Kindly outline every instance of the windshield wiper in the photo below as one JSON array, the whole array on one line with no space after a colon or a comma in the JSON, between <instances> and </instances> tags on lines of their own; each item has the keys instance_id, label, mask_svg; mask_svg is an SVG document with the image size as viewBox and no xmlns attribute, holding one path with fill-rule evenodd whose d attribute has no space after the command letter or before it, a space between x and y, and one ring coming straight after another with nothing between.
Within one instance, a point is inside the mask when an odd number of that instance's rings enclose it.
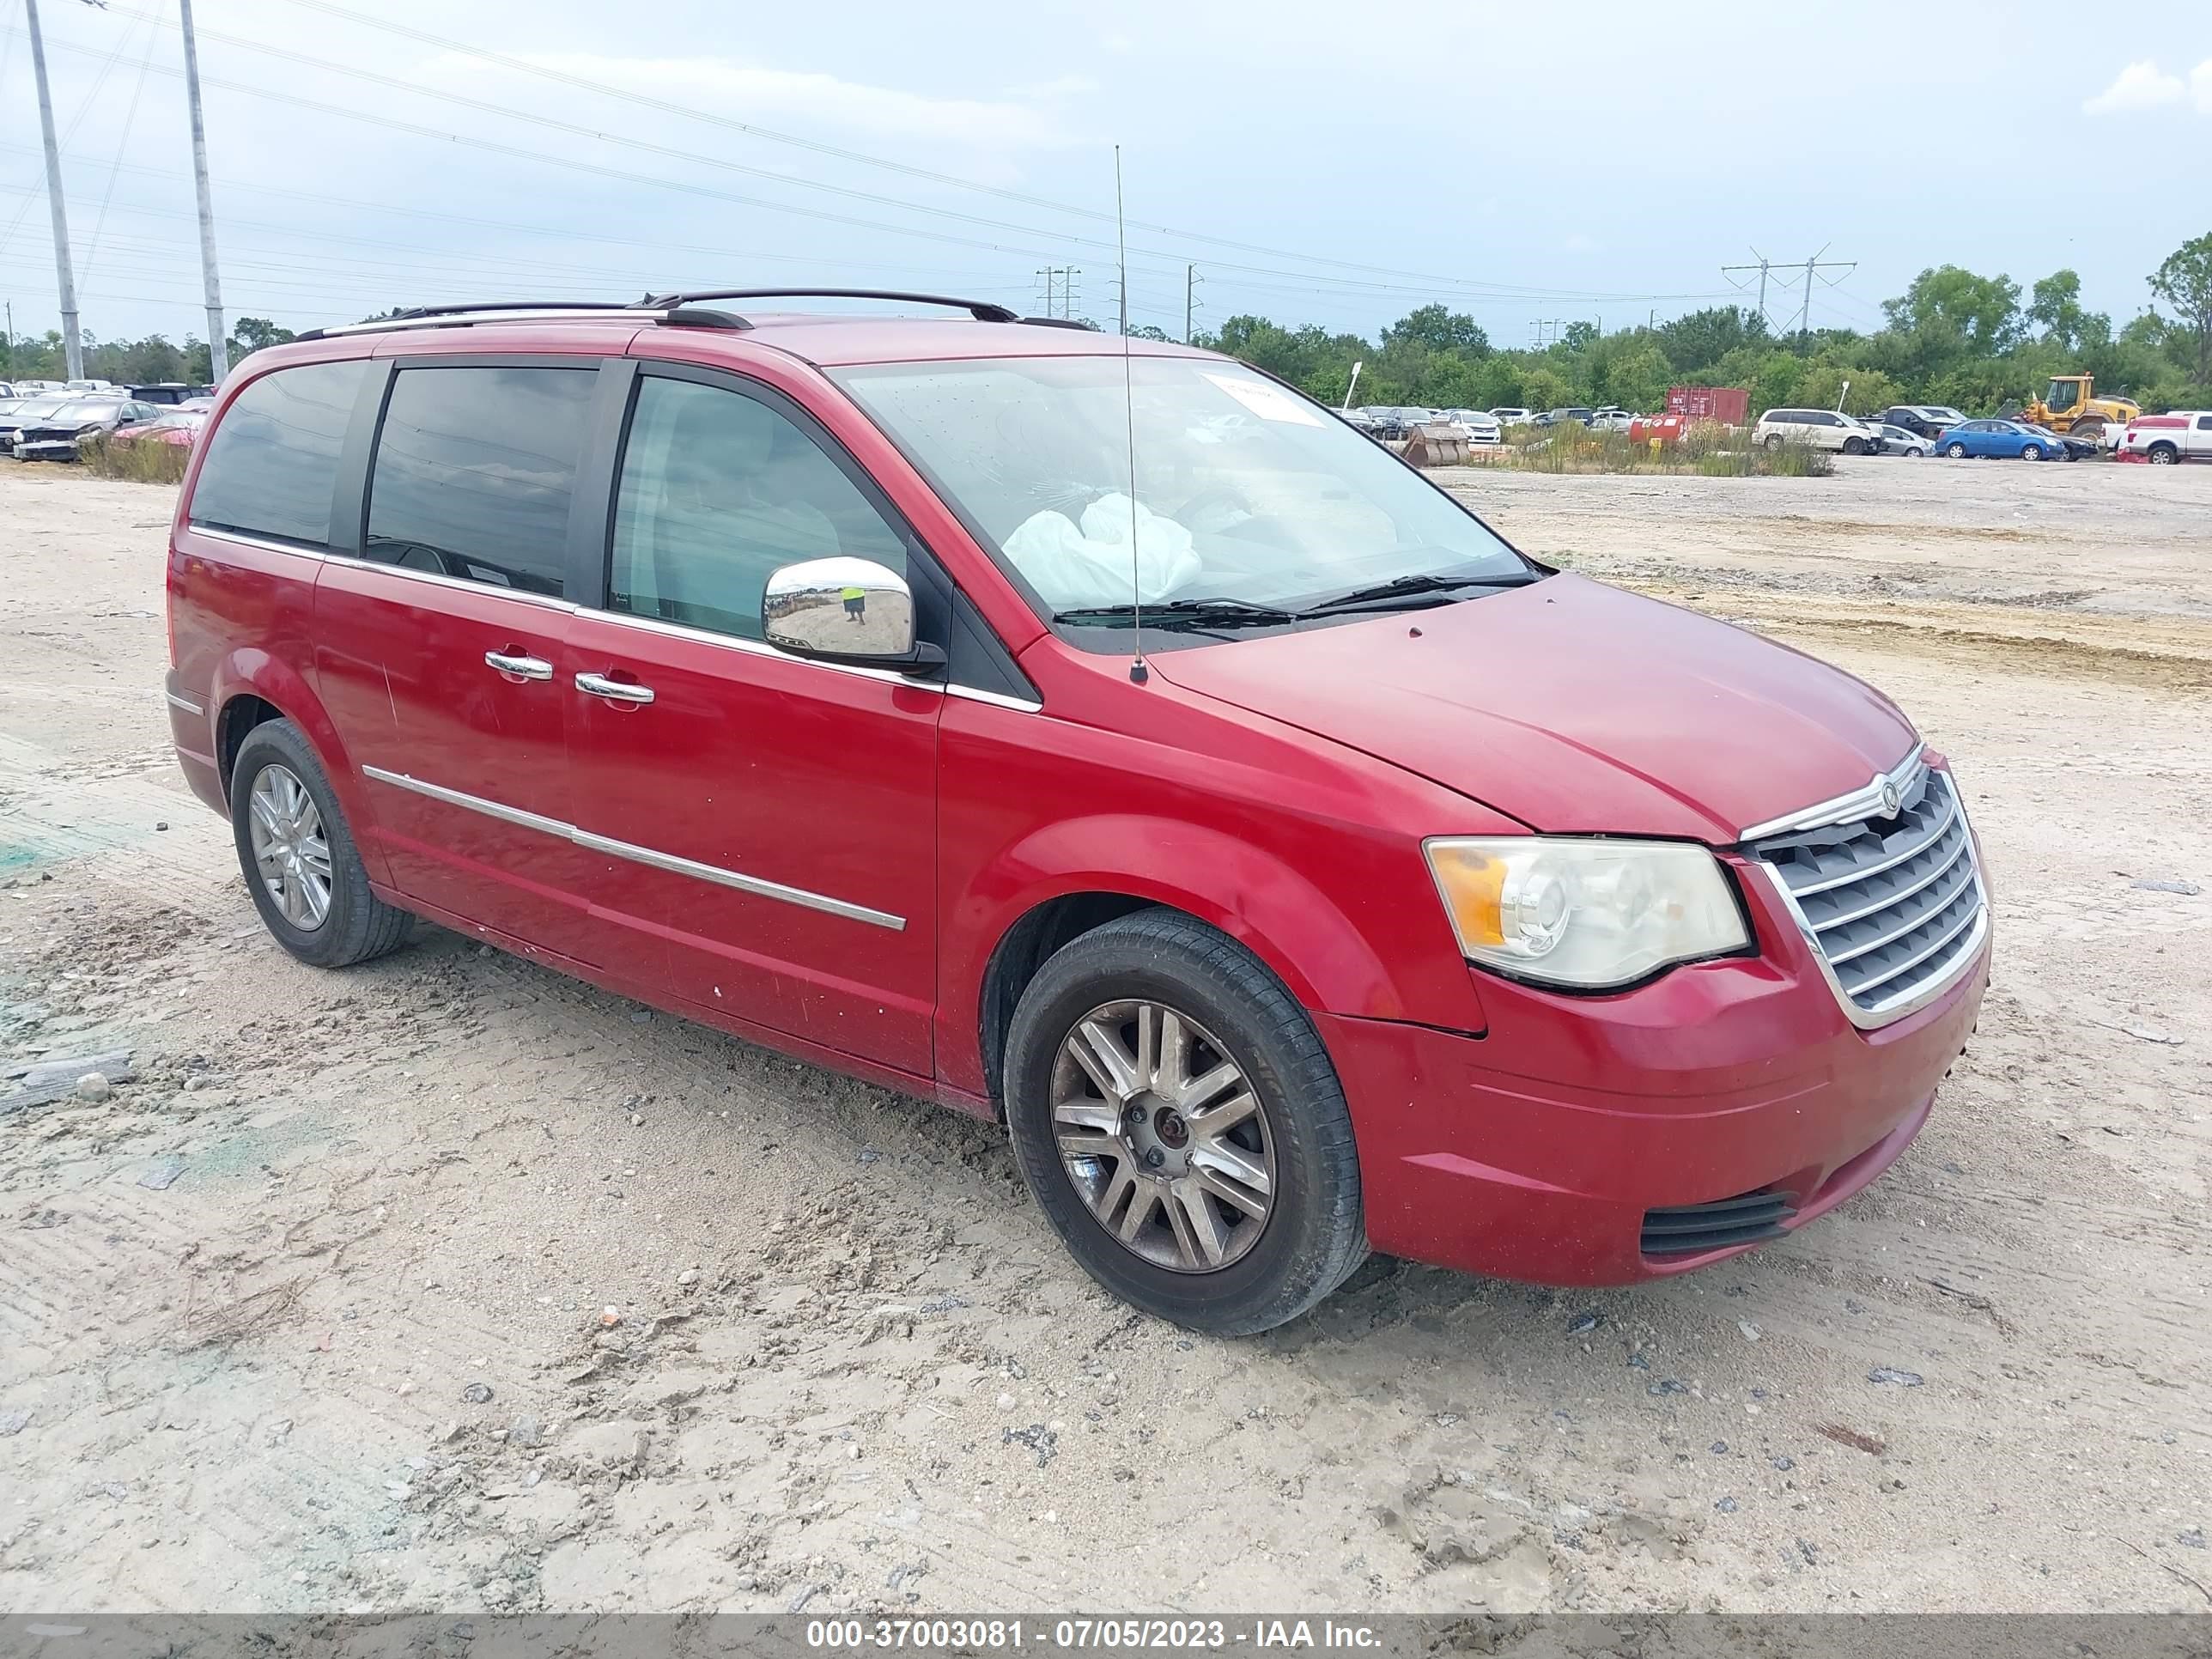
<instances>
[{"instance_id":1,"label":"windshield wiper","mask_svg":"<svg viewBox=\"0 0 2212 1659\"><path fill-rule=\"evenodd\" d=\"M1468 587L1509 588L1528 585L1542 578L1537 571L1522 570L1486 574L1454 576L1442 574L1417 574L1349 591L1310 606L1302 614L1311 616L1394 600L1433 595Z\"/></svg>"},{"instance_id":2,"label":"windshield wiper","mask_svg":"<svg viewBox=\"0 0 2212 1659\"><path fill-rule=\"evenodd\" d=\"M1212 627L1249 625L1261 626L1297 620L1303 612L1226 597L1176 599L1137 606L1130 604L1079 608L1055 613L1052 620L1060 623L1109 626L1135 623L1139 613L1146 623L1166 626L1200 622Z\"/></svg>"}]
</instances>

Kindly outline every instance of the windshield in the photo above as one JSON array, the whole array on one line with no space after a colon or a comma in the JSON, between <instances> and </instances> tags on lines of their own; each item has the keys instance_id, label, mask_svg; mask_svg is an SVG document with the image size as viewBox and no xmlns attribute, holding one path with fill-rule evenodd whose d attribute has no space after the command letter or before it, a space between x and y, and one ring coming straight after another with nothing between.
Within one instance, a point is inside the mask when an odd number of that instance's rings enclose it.
<instances>
[{"instance_id":1,"label":"windshield","mask_svg":"<svg viewBox=\"0 0 2212 1659\"><path fill-rule=\"evenodd\" d=\"M65 410L74 410L86 406L87 399L72 398L46 398L24 403L14 411L10 418L27 422L45 419Z\"/></svg>"},{"instance_id":2,"label":"windshield","mask_svg":"<svg viewBox=\"0 0 2212 1659\"><path fill-rule=\"evenodd\" d=\"M1414 575L1526 579L1531 568L1474 516L1333 415L1243 366L1214 359L1146 356L1130 359L1128 395L1118 356L871 364L834 373L1028 589L1046 614L1203 599L1288 611ZM1129 500L1131 422L1135 454L1135 501Z\"/></svg>"},{"instance_id":3,"label":"windshield","mask_svg":"<svg viewBox=\"0 0 2212 1659\"><path fill-rule=\"evenodd\" d=\"M1923 406L1920 411L1923 417L1939 422L1959 422L1966 419L1962 412L1948 406Z\"/></svg>"}]
</instances>

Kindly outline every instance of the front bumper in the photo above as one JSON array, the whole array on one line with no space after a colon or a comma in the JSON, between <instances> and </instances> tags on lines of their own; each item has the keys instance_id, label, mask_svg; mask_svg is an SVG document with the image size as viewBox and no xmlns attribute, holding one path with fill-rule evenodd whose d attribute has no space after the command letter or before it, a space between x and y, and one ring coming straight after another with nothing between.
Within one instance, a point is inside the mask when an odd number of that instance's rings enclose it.
<instances>
[{"instance_id":1,"label":"front bumper","mask_svg":"<svg viewBox=\"0 0 2212 1659\"><path fill-rule=\"evenodd\" d=\"M14 447L14 453L19 460L75 460L79 457L78 443L75 438L62 440L19 440Z\"/></svg>"},{"instance_id":2,"label":"front bumper","mask_svg":"<svg viewBox=\"0 0 2212 1659\"><path fill-rule=\"evenodd\" d=\"M1680 968L1641 988L1610 997L1570 997L1486 977L1480 992L1490 1029L1480 1037L1381 1020L1324 1015L1318 1022L1348 1097L1357 1134L1369 1237L1376 1249L1466 1272L1561 1286L1624 1284L1686 1272L1739 1254L1757 1241L1647 1255L1647 1214L1762 1194L1778 1196L1765 1237L1796 1230L1854 1194L1895 1160L1924 1123L1936 1091L1974 1027L1988 975L1989 947L1931 1004L1884 1027L1857 1030L1760 883L1746 882L1762 954Z\"/></svg>"}]
</instances>

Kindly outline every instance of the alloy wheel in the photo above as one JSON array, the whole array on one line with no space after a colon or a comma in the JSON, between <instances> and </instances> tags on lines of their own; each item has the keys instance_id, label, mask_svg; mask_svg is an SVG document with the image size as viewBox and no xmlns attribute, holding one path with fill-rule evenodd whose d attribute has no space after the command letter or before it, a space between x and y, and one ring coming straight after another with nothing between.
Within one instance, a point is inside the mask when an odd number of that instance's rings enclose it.
<instances>
[{"instance_id":1,"label":"alloy wheel","mask_svg":"<svg viewBox=\"0 0 2212 1659\"><path fill-rule=\"evenodd\" d=\"M1053 1127L1063 1169L1095 1219L1124 1248L1160 1268L1194 1273L1218 1271L1241 1259L1257 1242L1268 1219L1277 1188L1274 1144L1266 1105L1224 1046L1199 1023L1161 1003L1127 999L1102 1005L1077 1020L1055 1055L1051 1084Z\"/></svg>"},{"instance_id":2,"label":"alloy wheel","mask_svg":"<svg viewBox=\"0 0 2212 1659\"><path fill-rule=\"evenodd\" d=\"M273 763L263 769L253 783L249 802L249 832L257 874L286 922L302 932L312 932L324 925L331 907L332 863L328 841L315 801L298 776L286 766Z\"/></svg>"}]
</instances>

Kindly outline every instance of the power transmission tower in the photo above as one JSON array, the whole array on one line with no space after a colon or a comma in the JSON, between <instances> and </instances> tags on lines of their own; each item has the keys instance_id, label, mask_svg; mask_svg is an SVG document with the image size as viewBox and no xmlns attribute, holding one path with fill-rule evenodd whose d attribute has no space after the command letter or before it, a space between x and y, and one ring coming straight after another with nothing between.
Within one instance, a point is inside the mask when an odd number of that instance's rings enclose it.
<instances>
[{"instance_id":1,"label":"power transmission tower","mask_svg":"<svg viewBox=\"0 0 2212 1659\"><path fill-rule=\"evenodd\" d=\"M1558 343L1561 325L1566 319L1554 318L1532 319L1531 349L1540 350Z\"/></svg>"},{"instance_id":2,"label":"power transmission tower","mask_svg":"<svg viewBox=\"0 0 2212 1659\"><path fill-rule=\"evenodd\" d=\"M1044 284L1044 317L1073 317L1074 279L1081 274L1079 268L1066 267L1048 267L1035 273Z\"/></svg>"},{"instance_id":3,"label":"power transmission tower","mask_svg":"<svg viewBox=\"0 0 2212 1659\"><path fill-rule=\"evenodd\" d=\"M1758 263L1723 266L1723 274L1733 279L1735 273L1755 270L1759 274L1758 313L1771 330L1773 321L1767 311L1767 293L1771 274L1803 270L1803 296L1797 330L1802 341L1808 331L1812 280L1815 271L1831 268L1855 270L1855 262L1826 261L1822 257L1826 250L1826 246L1803 262L1775 263L1752 249Z\"/></svg>"},{"instance_id":4,"label":"power transmission tower","mask_svg":"<svg viewBox=\"0 0 2212 1659\"><path fill-rule=\"evenodd\" d=\"M42 133L64 349L65 378L74 380L83 378L82 354L59 159L37 0L25 0Z\"/></svg>"},{"instance_id":5,"label":"power transmission tower","mask_svg":"<svg viewBox=\"0 0 2212 1659\"><path fill-rule=\"evenodd\" d=\"M207 315L212 380L220 386L228 372L227 331L221 296L210 187L209 177L191 0L179 0L184 59L202 254L204 303Z\"/></svg>"},{"instance_id":6,"label":"power transmission tower","mask_svg":"<svg viewBox=\"0 0 2212 1659\"><path fill-rule=\"evenodd\" d=\"M1194 287L1201 279L1197 276L1194 264L1186 265L1186 298L1184 344L1192 343L1194 328Z\"/></svg>"}]
</instances>

